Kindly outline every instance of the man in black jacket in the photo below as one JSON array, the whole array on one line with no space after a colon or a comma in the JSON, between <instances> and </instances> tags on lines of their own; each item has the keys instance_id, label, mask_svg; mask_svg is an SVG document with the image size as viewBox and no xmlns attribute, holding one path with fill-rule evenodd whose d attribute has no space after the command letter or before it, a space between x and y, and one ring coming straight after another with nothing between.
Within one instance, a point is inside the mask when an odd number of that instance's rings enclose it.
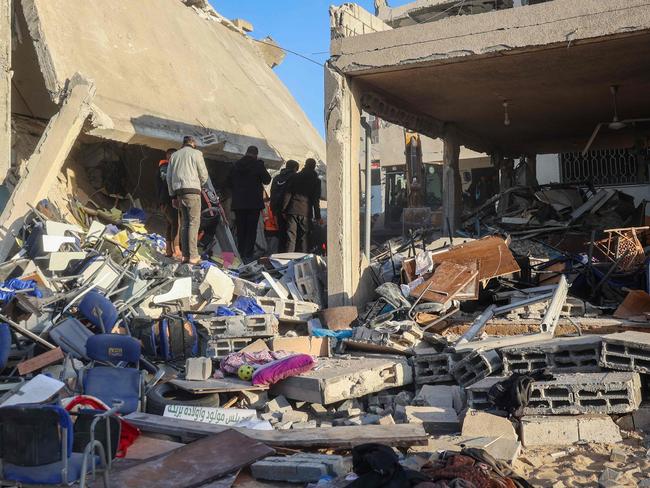
<instances>
[{"instance_id":1,"label":"man in black jacket","mask_svg":"<svg viewBox=\"0 0 650 488\"><path fill-rule=\"evenodd\" d=\"M290 179L285 195L283 208L287 223L287 245L286 252L308 252L308 240L310 220L314 218L319 221L321 220L320 208L321 182L316 171L316 161L310 158L306 160L304 168Z\"/></svg>"},{"instance_id":2,"label":"man in black jacket","mask_svg":"<svg viewBox=\"0 0 650 488\"><path fill-rule=\"evenodd\" d=\"M299 163L294 160L289 160L281 171L273 179L270 194L270 204L272 213L276 220L278 226L279 246L280 252L285 252L287 240L287 228L286 221L283 215L283 210L284 198L290 180L297 172L299 168Z\"/></svg>"},{"instance_id":3,"label":"man in black jacket","mask_svg":"<svg viewBox=\"0 0 650 488\"><path fill-rule=\"evenodd\" d=\"M264 207L263 196L263 186L271 183L271 177L265 167L264 162L258 159L258 148L250 145L244 157L234 164L230 175L229 182L232 193L232 203L231 208L235 212L237 232L238 247L241 258L246 263L252 261L254 257L254 251L257 234L257 229L261 211Z\"/></svg>"}]
</instances>

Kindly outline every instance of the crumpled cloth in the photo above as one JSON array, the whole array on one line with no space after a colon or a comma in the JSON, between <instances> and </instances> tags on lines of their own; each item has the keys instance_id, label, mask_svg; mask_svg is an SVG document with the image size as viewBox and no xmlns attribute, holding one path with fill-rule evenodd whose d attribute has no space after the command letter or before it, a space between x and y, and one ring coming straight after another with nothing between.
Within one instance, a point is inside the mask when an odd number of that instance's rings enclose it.
<instances>
[{"instance_id":1,"label":"crumpled cloth","mask_svg":"<svg viewBox=\"0 0 650 488\"><path fill-rule=\"evenodd\" d=\"M29 295L38 298L42 298L43 294L38 288L35 280L22 280L14 278L1 283L0 284L0 303L5 303L11 301L15 296L17 291L31 288L32 290L28 292Z\"/></svg>"},{"instance_id":2,"label":"crumpled cloth","mask_svg":"<svg viewBox=\"0 0 650 488\"><path fill-rule=\"evenodd\" d=\"M516 484L512 480L502 477L495 473L489 465L477 461L469 456L459 455L454 455L444 460L431 465L423 467L421 472L429 477L436 482L444 482L448 484L440 485L432 485L436 488L456 487L460 485L452 485L448 483L452 481L463 480L472 484L468 485L473 488L516 488Z\"/></svg>"},{"instance_id":3,"label":"crumpled cloth","mask_svg":"<svg viewBox=\"0 0 650 488\"><path fill-rule=\"evenodd\" d=\"M284 358L290 355L290 353L283 351L257 351L253 352L236 352L230 354L221 360L220 365L220 369L225 373L237 375L239 368L244 365L260 366L276 360Z\"/></svg>"}]
</instances>

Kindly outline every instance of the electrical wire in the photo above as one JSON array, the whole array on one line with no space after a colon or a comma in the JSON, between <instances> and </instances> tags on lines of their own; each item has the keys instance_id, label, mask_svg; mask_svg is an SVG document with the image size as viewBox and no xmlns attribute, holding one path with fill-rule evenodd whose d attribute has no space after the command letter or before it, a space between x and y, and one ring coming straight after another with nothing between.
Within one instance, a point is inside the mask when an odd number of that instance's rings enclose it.
<instances>
[{"instance_id":1,"label":"electrical wire","mask_svg":"<svg viewBox=\"0 0 650 488\"><path fill-rule=\"evenodd\" d=\"M284 51L295 55L301 58L317 65L324 68L324 64L319 62L304 55L295 51L288 49L276 44L261 40L255 40L258 42L273 47L278 48Z\"/></svg>"}]
</instances>

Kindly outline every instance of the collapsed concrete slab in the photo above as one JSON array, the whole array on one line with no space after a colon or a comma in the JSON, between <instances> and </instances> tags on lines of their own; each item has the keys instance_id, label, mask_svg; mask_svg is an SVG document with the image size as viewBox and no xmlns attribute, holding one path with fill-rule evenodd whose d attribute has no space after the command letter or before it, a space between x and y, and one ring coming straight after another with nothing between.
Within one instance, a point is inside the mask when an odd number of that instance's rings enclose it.
<instances>
[{"instance_id":1,"label":"collapsed concrete slab","mask_svg":"<svg viewBox=\"0 0 650 488\"><path fill-rule=\"evenodd\" d=\"M26 0L21 2L28 30L24 35L32 38L47 90L55 103L63 99L65 81L78 71L93 79L98 87L93 107L93 126L88 128L87 134L131 144L140 144L163 150L178 143L183 134L211 137L210 144L203 148L205 155L221 161L237 159L251 144L260 147L260 157L272 166L278 166L286 159L305 160L308 156L323 162L325 149L322 139L290 93L268 65L254 40L206 4L202 9L188 7L178 0L156 0L103 2L99 0Z\"/></svg>"},{"instance_id":2,"label":"collapsed concrete slab","mask_svg":"<svg viewBox=\"0 0 650 488\"><path fill-rule=\"evenodd\" d=\"M49 122L37 146L26 167L26 175L21 178L0 216L0 261L6 260L15 242L14 236L22 226L30 204L36 205L40 200L46 197L51 186L90 114L95 94L95 85L80 74L76 74L68 81L60 110Z\"/></svg>"},{"instance_id":3,"label":"collapsed concrete slab","mask_svg":"<svg viewBox=\"0 0 650 488\"><path fill-rule=\"evenodd\" d=\"M273 386L271 390L271 394L282 395L290 399L325 405L348 399L355 398L387 389L411 384L413 380L412 371L407 359L402 357L376 356L366 356L368 357L347 359L329 358L320 359L317 368L305 374L288 378Z\"/></svg>"}]
</instances>

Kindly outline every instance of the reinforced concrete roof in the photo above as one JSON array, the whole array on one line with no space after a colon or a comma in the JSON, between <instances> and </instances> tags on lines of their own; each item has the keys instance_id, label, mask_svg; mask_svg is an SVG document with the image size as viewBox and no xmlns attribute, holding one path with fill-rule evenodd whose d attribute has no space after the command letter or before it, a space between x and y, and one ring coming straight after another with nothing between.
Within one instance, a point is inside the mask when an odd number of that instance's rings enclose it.
<instances>
[{"instance_id":1,"label":"reinforced concrete roof","mask_svg":"<svg viewBox=\"0 0 650 488\"><path fill-rule=\"evenodd\" d=\"M400 107L446 122L450 122L484 142L471 148L483 151L500 150L514 154L581 151L598 123L611 121L614 113L609 85L619 85L619 117L625 119L650 117L650 3L646 0L556 0L543 4L450 18L431 23L333 40L331 66L353 78L367 90L376 92ZM635 123L620 131L613 131L604 127L594 146L632 146L637 138L650 135L650 123ZM507 100L510 125L505 125L504 104Z\"/></svg>"}]
</instances>

